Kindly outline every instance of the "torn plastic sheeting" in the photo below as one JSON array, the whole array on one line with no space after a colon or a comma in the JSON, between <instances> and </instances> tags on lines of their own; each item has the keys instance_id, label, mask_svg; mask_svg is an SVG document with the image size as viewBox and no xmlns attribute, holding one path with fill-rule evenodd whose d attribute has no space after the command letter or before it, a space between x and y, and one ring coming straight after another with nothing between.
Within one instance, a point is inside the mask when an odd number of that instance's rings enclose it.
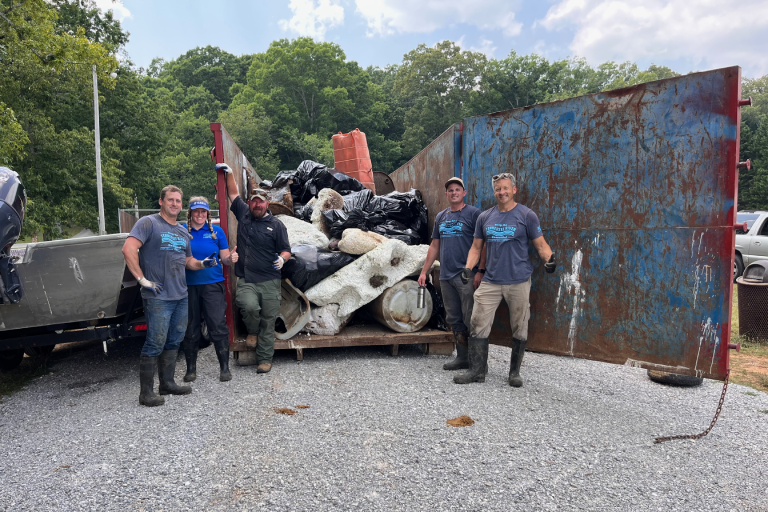
<instances>
[{"instance_id":1,"label":"torn plastic sheeting","mask_svg":"<svg viewBox=\"0 0 768 512\"><path fill-rule=\"evenodd\" d=\"M371 251L306 291L305 294L312 303L319 306L325 306L329 304L339 304L338 314L343 316L352 313L377 297L386 289L420 269L425 263L428 245L409 246L400 240L388 240L382 245Z\"/></svg>"},{"instance_id":2,"label":"torn plastic sheeting","mask_svg":"<svg viewBox=\"0 0 768 512\"><path fill-rule=\"evenodd\" d=\"M304 292L326 278L355 261L357 257L349 254L320 250L315 245L300 245L291 247L292 256L285 263L282 270L282 276L289 279L295 287Z\"/></svg>"}]
</instances>

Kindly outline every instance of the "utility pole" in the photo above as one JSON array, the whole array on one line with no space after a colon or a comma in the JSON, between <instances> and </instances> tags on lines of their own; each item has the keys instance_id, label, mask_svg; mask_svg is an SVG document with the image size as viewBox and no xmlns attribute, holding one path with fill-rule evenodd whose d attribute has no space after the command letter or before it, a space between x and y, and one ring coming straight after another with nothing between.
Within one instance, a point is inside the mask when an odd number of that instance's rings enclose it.
<instances>
[{"instance_id":1,"label":"utility pole","mask_svg":"<svg viewBox=\"0 0 768 512\"><path fill-rule=\"evenodd\" d=\"M95 155L96 167L97 189L98 208L99 220L99 235L106 235L102 186L100 143L99 109L98 86L97 81L96 64L92 68L93 78L94 106L95 143Z\"/></svg>"}]
</instances>

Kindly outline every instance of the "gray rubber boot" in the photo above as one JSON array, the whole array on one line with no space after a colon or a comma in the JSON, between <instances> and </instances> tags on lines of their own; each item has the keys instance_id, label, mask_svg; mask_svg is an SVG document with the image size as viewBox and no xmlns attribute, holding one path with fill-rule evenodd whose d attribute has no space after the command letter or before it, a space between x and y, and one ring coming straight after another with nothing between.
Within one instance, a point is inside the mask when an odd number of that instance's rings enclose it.
<instances>
[{"instance_id":1,"label":"gray rubber boot","mask_svg":"<svg viewBox=\"0 0 768 512\"><path fill-rule=\"evenodd\" d=\"M470 337L468 350L469 354L469 370L453 377L454 382L458 384L465 384L475 382L484 382L487 371L487 363L489 344L489 338L480 338Z\"/></svg>"},{"instance_id":2,"label":"gray rubber boot","mask_svg":"<svg viewBox=\"0 0 768 512\"><path fill-rule=\"evenodd\" d=\"M520 340L513 338L513 343L509 376L508 382L510 386L518 388L523 386L523 381L519 375L522 361L524 357L526 342L525 340Z\"/></svg>"},{"instance_id":3,"label":"gray rubber boot","mask_svg":"<svg viewBox=\"0 0 768 512\"><path fill-rule=\"evenodd\" d=\"M182 347L186 361L186 373L183 379L186 382L192 382L196 380L196 365L199 347L198 346L199 341L194 343L190 340L185 339L182 343Z\"/></svg>"},{"instance_id":4,"label":"gray rubber boot","mask_svg":"<svg viewBox=\"0 0 768 512\"><path fill-rule=\"evenodd\" d=\"M461 332L454 332L454 337L456 341L456 350L457 354L454 360L444 364L443 369L449 371L469 368L469 363L467 343L468 335L467 331Z\"/></svg>"},{"instance_id":5,"label":"gray rubber boot","mask_svg":"<svg viewBox=\"0 0 768 512\"><path fill-rule=\"evenodd\" d=\"M148 407L164 405L164 398L155 394L153 389L154 383L154 376L156 371L158 357L153 357L141 356L140 361L140 392L139 401L141 405L150 406Z\"/></svg>"},{"instance_id":6,"label":"gray rubber boot","mask_svg":"<svg viewBox=\"0 0 768 512\"><path fill-rule=\"evenodd\" d=\"M160 380L159 391L159 395L166 395L170 394L177 395L185 395L192 392L191 386L180 386L175 383L174 377L176 365L176 357L179 350L167 350L162 352L158 359L158 372Z\"/></svg>"},{"instance_id":7,"label":"gray rubber boot","mask_svg":"<svg viewBox=\"0 0 768 512\"><path fill-rule=\"evenodd\" d=\"M230 354L228 341L225 341L226 345L222 347L217 345L215 347L217 356L220 366L220 381L224 382L228 381L232 379L232 375L229 369L229 360Z\"/></svg>"}]
</instances>

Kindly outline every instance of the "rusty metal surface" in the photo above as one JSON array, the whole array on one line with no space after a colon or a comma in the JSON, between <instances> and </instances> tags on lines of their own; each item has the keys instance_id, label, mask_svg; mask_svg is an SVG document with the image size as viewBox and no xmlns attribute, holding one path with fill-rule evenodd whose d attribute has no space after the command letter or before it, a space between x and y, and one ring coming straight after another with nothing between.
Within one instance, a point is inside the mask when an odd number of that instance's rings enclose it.
<instances>
[{"instance_id":1,"label":"rusty metal surface","mask_svg":"<svg viewBox=\"0 0 768 512\"><path fill-rule=\"evenodd\" d=\"M373 173L376 192L377 195L385 195L392 192L396 191L395 185L393 181L388 174L383 172L375 171Z\"/></svg>"},{"instance_id":2,"label":"rusty metal surface","mask_svg":"<svg viewBox=\"0 0 768 512\"><path fill-rule=\"evenodd\" d=\"M419 285L415 280L404 279L386 290L378 297L364 307L378 322L394 331L404 333L419 331L426 325L432 315L433 305L431 294L427 293L425 307L418 308Z\"/></svg>"},{"instance_id":3,"label":"rusty metal surface","mask_svg":"<svg viewBox=\"0 0 768 512\"><path fill-rule=\"evenodd\" d=\"M731 67L546 104L465 119L463 125L463 178L469 191L468 202L484 209L495 205L490 178L500 172L514 172L518 182L517 200L538 214L545 237L557 255L558 267L556 274L545 274L540 259L531 252L534 268L531 298L532 315L529 330L529 349L616 363L622 363L723 380L728 372L735 210L739 133L740 67ZM491 337L492 343L509 344L507 312L501 307Z\"/></svg>"},{"instance_id":4,"label":"rusty metal surface","mask_svg":"<svg viewBox=\"0 0 768 512\"><path fill-rule=\"evenodd\" d=\"M261 180L245 156L223 126L219 123L211 123L210 128L214 136L214 148L211 156L214 163L226 163L232 168L241 198L245 199L250 191L257 187ZM236 277L234 273L234 266L228 266L228 271L224 271L227 306L226 313L230 345L238 338L247 336L247 332L240 332L243 326L239 311L234 307ZM230 249L236 246L237 221L234 215L229 209L231 203L227 196L226 184L223 172L218 171L217 182L217 198L220 212L226 211L226 215L220 215L220 226L226 233Z\"/></svg>"},{"instance_id":5,"label":"rusty metal surface","mask_svg":"<svg viewBox=\"0 0 768 512\"><path fill-rule=\"evenodd\" d=\"M448 207L448 203L443 184L451 177L456 176L456 138L460 131L459 125L455 124L450 127L410 161L389 175L398 191L407 191L411 188L418 189L422 194L424 202L427 207L429 221L428 228L431 236L435 217L440 211Z\"/></svg>"}]
</instances>

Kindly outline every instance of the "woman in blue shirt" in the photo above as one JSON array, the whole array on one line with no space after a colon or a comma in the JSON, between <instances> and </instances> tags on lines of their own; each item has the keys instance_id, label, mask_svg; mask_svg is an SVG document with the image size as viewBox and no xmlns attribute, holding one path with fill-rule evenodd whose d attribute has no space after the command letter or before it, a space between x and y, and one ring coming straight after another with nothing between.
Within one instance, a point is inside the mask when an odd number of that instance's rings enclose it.
<instances>
[{"instance_id":1,"label":"woman in blue shirt","mask_svg":"<svg viewBox=\"0 0 768 512\"><path fill-rule=\"evenodd\" d=\"M196 378L196 365L201 335L201 321L205 320L211 341L215 348L220 365L220 381L228 381L232 378L229 368L229 334L225 314L226 305L224 276L222 264L196 271L185 271L188 290L189 321L182 347L188 367L183 381L192 383ZM218 256L221 263L230 266L238 260L237 248L230 252L224 231L211 223L209 202L204 196L191 197L187 214L188 222L184 226L190 234L192 255Z\"/></svg>"}]
</instances>

